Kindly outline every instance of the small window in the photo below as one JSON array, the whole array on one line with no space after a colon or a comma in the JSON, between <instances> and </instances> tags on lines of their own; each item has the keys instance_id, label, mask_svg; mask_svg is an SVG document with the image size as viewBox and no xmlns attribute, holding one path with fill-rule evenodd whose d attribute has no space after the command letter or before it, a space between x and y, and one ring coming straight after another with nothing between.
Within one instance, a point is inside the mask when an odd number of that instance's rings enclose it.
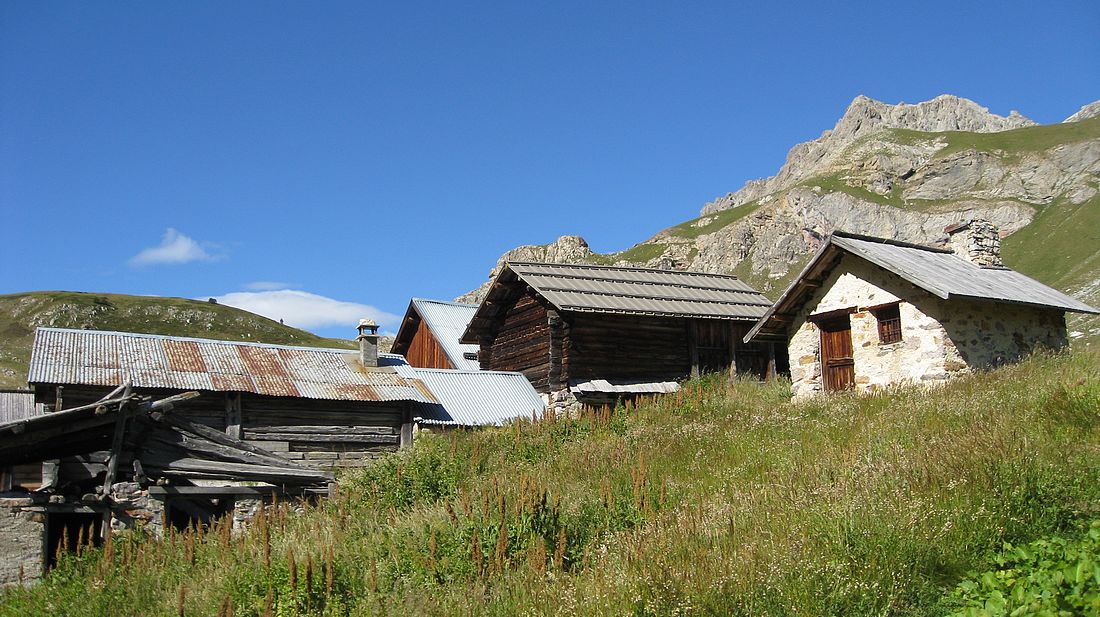
<instances>
[{"instance_id":1,"label":"small window","mask_svg":"<svg viewBox=\"0 0 1100 617\"><path fill-rule=\"evenodd\" d=\"M880 344L888 344L900 342L902 339L899 305L895 304L875 310L874 312L878 323L878 331Z\"/></svg>"}]
</instances>

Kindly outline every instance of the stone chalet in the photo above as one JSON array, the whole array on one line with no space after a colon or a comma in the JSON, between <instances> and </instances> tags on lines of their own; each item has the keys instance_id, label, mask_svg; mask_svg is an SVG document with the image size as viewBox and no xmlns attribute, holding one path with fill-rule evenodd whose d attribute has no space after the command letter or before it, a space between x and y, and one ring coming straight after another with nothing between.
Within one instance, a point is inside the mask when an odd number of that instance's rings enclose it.
<instances>
[{"instance_id":1,"label":"stone chalet","mask_svg":"<svg viewBox=\"0 0 1100 617\"><path fill-rule=\"evenodd\" d=\"M1096 309L1002 265L998 229L986 221L976 220L947 227L945 249L835 231L776 303L746 336L745 341L785 340L788 346L794 399L823 392L851 389L870 391L897 384L940 382L960 373L987 369L1020 359L1039 349L1060 349L1068 345L1065 312L1098 313Z\"/></svg>"}]
</instances>

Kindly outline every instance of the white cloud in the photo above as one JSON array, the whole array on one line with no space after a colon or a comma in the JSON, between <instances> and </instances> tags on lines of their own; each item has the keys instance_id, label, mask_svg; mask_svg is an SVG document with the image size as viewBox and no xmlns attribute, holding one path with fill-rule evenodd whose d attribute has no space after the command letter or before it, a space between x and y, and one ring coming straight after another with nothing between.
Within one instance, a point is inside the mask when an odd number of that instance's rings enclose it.
<instances>
[{"instance_id":1,"label":"white cloud","mask_svg":"<svg viewBox=\"0 0 1100 617\"><path fill-rule=\"evenodd\" d=\"M244 285L245 288L252 291L268 291L285 290L298 286L290 283L267 281L255 281Z\"/></svg>"},{"instance_id":2,"label":"white cloud","mask_svg":"<svg viewBox=\"0 0 1100 617\"><path fill-rule=\"evenodd\" d=\"M129 260L130 266L139 266L161 264L179 264L197 261L207 261L214 260L215 256L210 254L196 241L172 228L168 228L165 233L159 245L145 249Z\"/></svg>"},{"instance_id":3,"label":"white cloud","mask_svg":"<svg viewBox=\"0 0 1100 617\"><path fill-rule=\"evenodd\" d=\"M401 317L365 304L342 301L303 291L283 289L277 290L229 293L215 298L219 303L256 313L277 321L282 320L288 325L305 329L321 328L331 326L345 326L351 335L361 318L371 318L384 327L393 327L399 323Z\"/></svg>"}]
</instances>

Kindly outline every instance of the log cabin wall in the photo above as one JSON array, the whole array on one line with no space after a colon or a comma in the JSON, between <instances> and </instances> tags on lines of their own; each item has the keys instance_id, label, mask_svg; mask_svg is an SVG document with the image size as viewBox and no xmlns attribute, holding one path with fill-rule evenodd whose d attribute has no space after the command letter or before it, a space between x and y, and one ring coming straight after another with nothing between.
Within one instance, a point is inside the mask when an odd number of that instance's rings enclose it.
<instances>
[{"instance_id":1,"label":"log cabin wall","mask_svg":"<svg viewBox=\"0 0 1100 617\"><path fill-rule=\"evenodd\" d=\"M499 326L488 350L489 341L482 341L482 368L486 370L511 371L522 372L538 392L545 393L550 391L549 377L550 369L550 331L547 309L529 290L515 302L498 322Z\"/></svg>"},{"instance_id":2,"label":"log cabin wall","mask_svg":"<svg viewBox=\"0 0 1100 617\"><path fill-rule=\"evenodd\" d=\"M173 409L171 413L210 427L300 463L320 468L357 466L384 452L396 451L402 445L403 431L406 442L411 440L410 412L406 402L336 401L289 397L274 397L243 393L203 391L199 396ZM61 476L69 480L79 480L103 470L105 452L61 460ZM66 386L61 389L62 410L96 402L111 391L114 387ZM49 384L36 386L36 401L53 405L57 399L57 385ZM141 388L137 392L155 396L178 394L176 390Z\"/></svg>"},{"instance_id":3,"label":"log cabin wall","mask_svg":"<svg viewBox=\"0 0 1100 617\"><path fill-rule=\"evenodd\" d=\"M630 379L650 381L676 380L686 377L691 373L691 359L688 343L687 321L679 318L666 318L572 313L567 315L569 325L562 352L562 369L563 381L573 383L596 379Z\"/></svg>"},{"instance_id":4,"label":"log cabin wall","mask_svg":"<svg viewBox=\"0 0 1100 617\"><path fill-rule=\"evenodd\" d=\"M396 451L400 447L402 428L409 420L405 402L320 401L311 399L271 397L243 394L241 398L241 438L247 442L298 462L321 468L358 466L383 453Z\"/></svg>"},{"instance_id":5,"label":"log cabin wall","mask_svg":"<svg viewBox=\"0 0 1100 617\"><path fill-rule=\"evenodd\" d=\"M414 367L425 368L451 369L455 368L448 359L443 349L423 321L418 321L416 331L405 354L407 362Z\"/></svg>"}]
</instances>

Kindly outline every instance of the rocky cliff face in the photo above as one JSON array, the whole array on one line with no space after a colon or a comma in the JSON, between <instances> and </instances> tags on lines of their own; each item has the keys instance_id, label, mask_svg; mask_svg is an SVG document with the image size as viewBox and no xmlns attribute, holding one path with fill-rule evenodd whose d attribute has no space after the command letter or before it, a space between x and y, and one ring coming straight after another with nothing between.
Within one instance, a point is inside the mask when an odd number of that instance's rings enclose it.
<instances>
[{"instance_id":1,"label":"rocky cliff face","mask_svg":"<svg viewBox=\"0 0 1100 617\"><path fill-rule=\"evenodd\" d=\"M1041 126L1014 112L1003 118L966 99L946 95L917 105L890 105L858 96L836 126L817 140L795 146L777 176L750 182L739 191L707 204L701 217L670 228L627 251L609 255L592 254L582 238L568 235L549 245L519 247L500 259L587 262L738 274L765 293L779 291L834 229L923 243L940 242L944 226L968 218L986 218L999 226L1005 236L1029 225L1041 211L1081 210L1100 208L1100 116L1100 102L1085 106L1066 123ZM479 302L487 284L459 299Z\"/></svg>"},{"instance_id":2,"label":"rocky cliff face","mask_svg":"<svg viewBox=\"0 0 1100 617\"><path fill-rule=\"evenodd\" d=\"M860 95L852 102L836 126L816 140L799 144L790 150L786 162L776 175L769 178L750 181L741 189L706 204L701 213L705 215L741 205L790 187L803 180L819 175L825 169L834 165L841 154L856 141L883 129L904 129L925 132L960 131L982 133L997 132L1034 125L1033 121L1014 112L1007 117L995 115L972 101L949 95L943 95L929 101L912 105L906 104L891 105Z\"/></svg>"},{"instance_id":3,"label":"rocky cliff face","mask_svg":"<svg viewBox=\"0 0 1100 617\"><path fill-rule=\"evenodd\" d=\"M563 236L554 242L546 245L524 245L511 250L502 255L495 266L490 270L488 278L480 287L456 298L455 302L478 303L484 297L505 261L525 261L559 263L587 263L592 261L597 255L590 250L586 241L581 236Z\"/></svg>"}]
</instances>

